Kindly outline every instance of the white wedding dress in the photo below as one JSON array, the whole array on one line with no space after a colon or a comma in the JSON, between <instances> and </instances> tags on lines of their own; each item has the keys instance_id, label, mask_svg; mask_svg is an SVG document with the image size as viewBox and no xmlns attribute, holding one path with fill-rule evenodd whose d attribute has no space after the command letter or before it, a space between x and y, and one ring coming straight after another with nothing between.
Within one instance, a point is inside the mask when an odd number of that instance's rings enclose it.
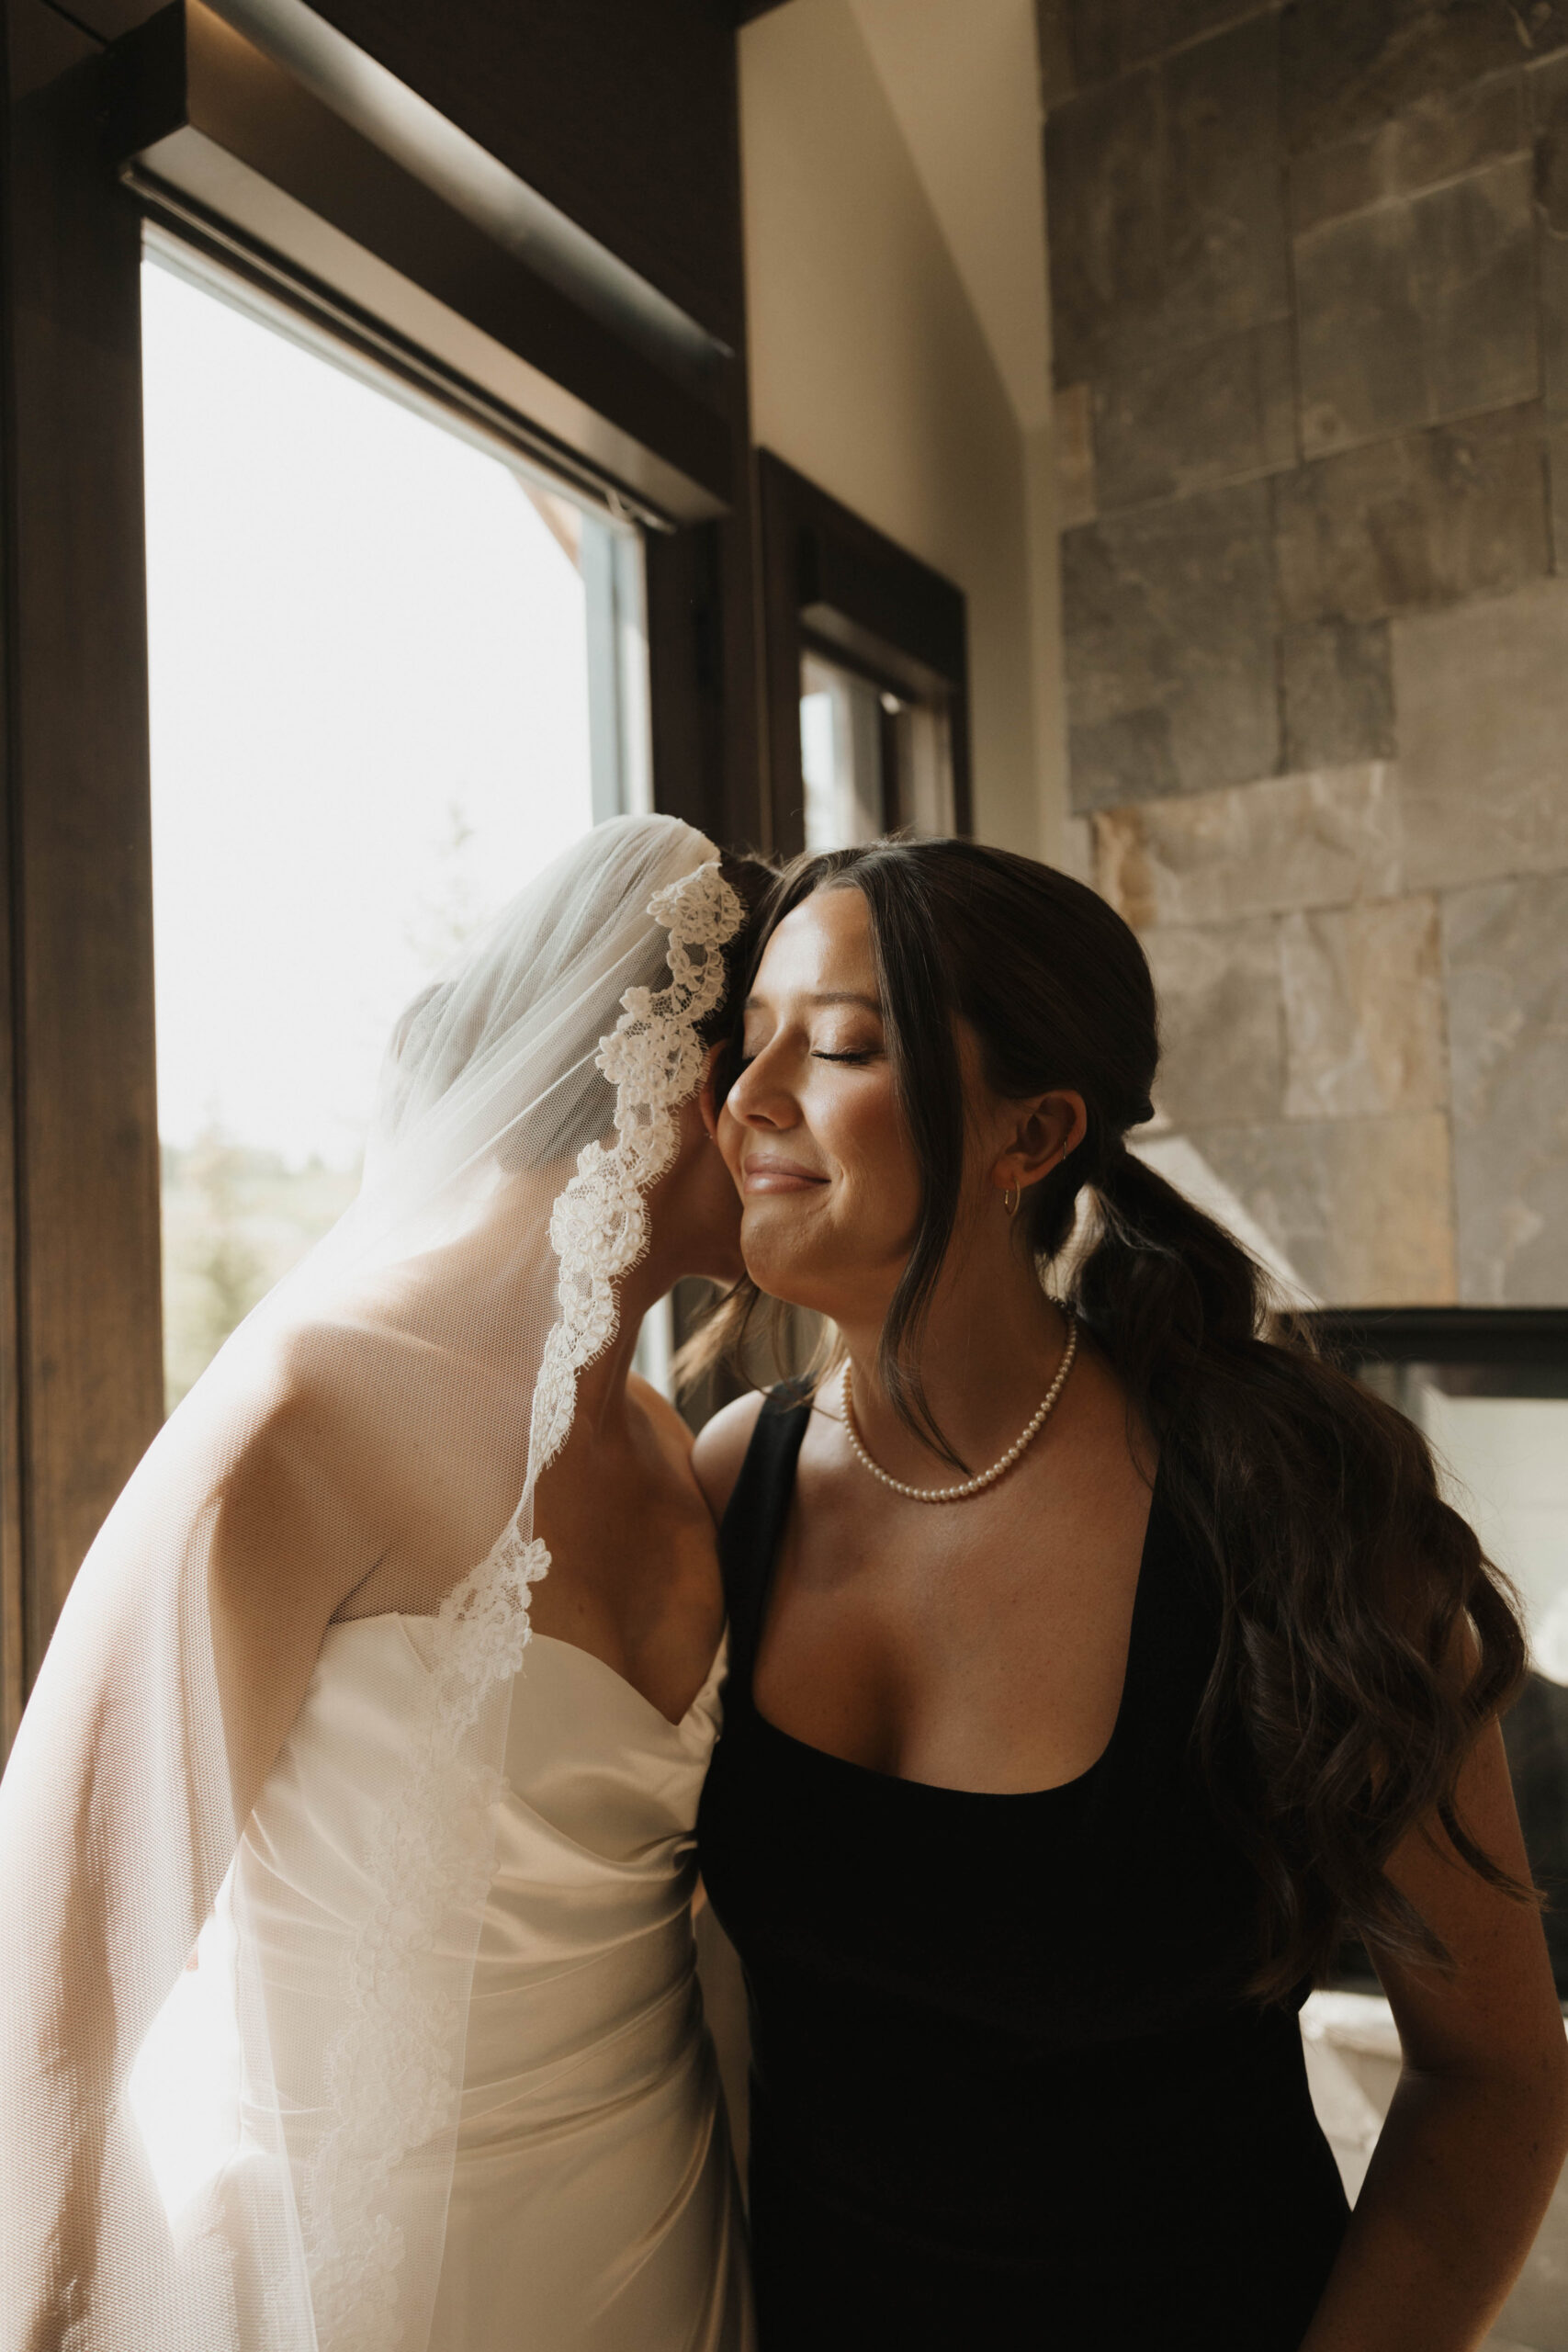
<instances>
[{"instance_id":1,"label":"white wedding dress","mask_svg":"<svg viewBox=\"0 0 1568 2352\"><path fill-rule=\"evenodd\" d=\"M525 1652L509 1727L494 1876L480 1936L467 2036L461 2114L430 2352L739 2352L752 2343L741 2213L713 2051L703 2020L691 1926L696 1805L719 1720L724 1650L678 1725L603 1662L579 1647L536 1634ZM364 1865L383 1806L396 1800L418 1681L425 1675L432 1621L388 1614L331 1627L303 1707L249 1822L235 1867L265 1987L273 2066L297 2178L305 2184L330 2105L322 2075L344 1976L344 1943L359 1930L370 1883Z\"/></svg>"},{"instance_id":2,"label":"white wedding dress","mask_svg":"<svg viewBox=\"0 0 1568 2352\"><path fill-rule=\"evenodd\" d=\"M624 1279L649 1248L652 1190L676 1159L746 911L709 840L671 817L606 821L527 884L408 1006L390 1039L355 1204L232 1335L166 1423L109 1515L67 1598L0 1784L0 2347L7 2352L739 2352L751 2343L741 2216L694 1973L690 1909L698 1792L716 1730L722 1663L676 1725L596 1658L529 1631L529 1589L553 1565L533 1524L536 1487L573 1429L579 1377L616 1339ZM491 1550L457 1579L430 1530L442 1485L491 1498ZM387 1557L401 1561L400 1609L301 1639Z\"/></svg>"}]
</instances>

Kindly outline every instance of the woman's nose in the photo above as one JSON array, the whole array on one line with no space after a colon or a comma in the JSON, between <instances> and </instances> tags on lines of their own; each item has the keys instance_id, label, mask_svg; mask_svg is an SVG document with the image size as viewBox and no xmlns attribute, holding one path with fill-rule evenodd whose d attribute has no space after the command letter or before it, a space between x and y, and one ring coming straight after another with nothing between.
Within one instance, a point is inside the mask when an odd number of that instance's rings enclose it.
<instances>
[{"instance_id":1,"label":"woman's nose","mask_svg":"<svg viewBox=\"0 0 1568 2352\"><path fill-rule=\"evenodd\" d=\"M750 1126L783 1127L793 1123L793 1106L774 1077L773 1060L765 1052L750 1061L739 1074L728 1095L726 1106L740 1124Z\"/></svg>"}]
</instances>

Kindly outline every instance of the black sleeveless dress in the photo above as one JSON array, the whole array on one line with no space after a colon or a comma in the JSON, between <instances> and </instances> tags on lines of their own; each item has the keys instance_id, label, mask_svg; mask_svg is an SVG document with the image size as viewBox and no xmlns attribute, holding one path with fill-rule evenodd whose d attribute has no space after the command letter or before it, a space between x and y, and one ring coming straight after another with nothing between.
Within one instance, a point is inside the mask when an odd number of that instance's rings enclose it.
<instances>
[{"instance_id":1,"label":"black sleeveless dress","mask_svg":"<svg viewBox=\"0 0 1568 2352\"><path fill-rule=\"evenodd\" d=\"M761 2352L954 2352L954 2347L1062 2347L1062 2352L1296 2352L1332 2265L1348 2216L1337 2169L1310 2105L1295 2007L1264 2009L1240 1997L1256 1960L1255 1884L1216 1819L1188 1749L1217 1635L1216 1610L1156 1487L1137 1588L1122 1702L1109 1748L1079 1780L1037 1794L976 1794L903 1781L829 1757L770 1725L752 1703L752 1668L809 1408L775 1397L765 1404L720 1533L732 1643L724 1721L698 1817L701 1869L713 1904L745 1965L752 2034L750 2199Z\"/></svg>"}]
</instances>

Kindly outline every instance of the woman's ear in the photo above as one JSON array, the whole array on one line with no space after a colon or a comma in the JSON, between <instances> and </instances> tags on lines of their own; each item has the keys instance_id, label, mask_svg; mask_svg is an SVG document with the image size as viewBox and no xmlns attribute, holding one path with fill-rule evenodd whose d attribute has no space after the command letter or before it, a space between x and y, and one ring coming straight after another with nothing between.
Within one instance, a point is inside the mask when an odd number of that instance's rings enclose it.
<instances>
[{"instance_id":1,"label":"woman's ear","mask_svg":"<svg viewBox=\"0 0 1568 2352\"><path fill-rule=\"evenodd\" d=\"M1087 1132L1087 1110L1081 1094L1070 1090L1053 1091L1021 1106L1011 1140L994 1165L991 1182L1000 1191L1022 1190L1042 1180L1076 1149Z\"/></svg>"}]
</instances>

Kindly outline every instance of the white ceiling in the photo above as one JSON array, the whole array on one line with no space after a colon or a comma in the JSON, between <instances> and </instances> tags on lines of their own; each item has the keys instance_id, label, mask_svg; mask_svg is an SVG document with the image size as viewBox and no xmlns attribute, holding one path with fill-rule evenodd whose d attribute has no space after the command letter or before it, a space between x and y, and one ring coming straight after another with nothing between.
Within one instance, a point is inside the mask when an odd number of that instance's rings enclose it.
<instances>
[{"instance_id":1,"label":"white ceiling","mask_svg":"<svg viewBox=\"0 0 1568 2352\"><path fill-rule=\"evenodd\" d=\"M850 5L1023 431L1035 431L1048 421L1050 403L1049 329L1039 78L1033 0L850 0Z\"/></svg>"}]
</instances>

